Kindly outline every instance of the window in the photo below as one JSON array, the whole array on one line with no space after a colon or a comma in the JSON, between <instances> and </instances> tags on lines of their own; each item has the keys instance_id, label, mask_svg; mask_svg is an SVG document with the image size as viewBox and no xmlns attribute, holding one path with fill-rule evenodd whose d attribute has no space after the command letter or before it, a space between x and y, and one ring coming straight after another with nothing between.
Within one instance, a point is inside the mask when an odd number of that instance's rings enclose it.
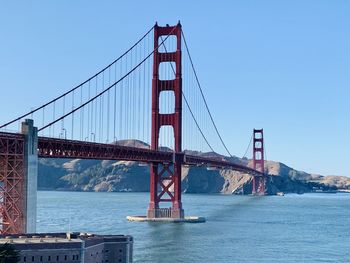
<instances>
[{"instance_id":1,"label":"window","mask_svg":"<svg viewBox=\"0 0 350 263\"><path fill-rule=\"evenodd\" d=\"M51 261L51 256L48 256L48 261Z\"/></svg>"},{"instance_id":2,"label":"window","mask_svg":"<svg viewBox=\"0 0 350 263\"><path fill-rule=\"evenodd\" d=\"M106 249L105 252L108 253L110 251Z\"/></svg>"},{"instance_id":3,"label":"window","mask_svg":"<svg viewBox=\"0 0 350 263\"><path fill-rule=\"evenodd\" d=\"M23 261L26 262L26 256L24 256Z\"/></svg>"},{"instance_id":4,"label":"window","mask_svg":"<svg viewBox=\"0 0 350 263\"><path fill-rule=\"evenodd\" d=\"M57 255L56 260L59 261L59 255Z\"/></svg>"},{"instance_id":5,"label":"window","mask_svg":"<svg viewBox=\"0 0 350 263\"><path fill-rule=\"evenodd\" d=\"M65 255L64 259L66 262L67 258L67 255Z\"/></svg>"},{"instance_id":6,"label":"window","mask_svg":"<svg viewBox=\"0 0 350 263\"><path fill-rule=\"evenodd\" d=\"M32 257L32 261L33 263L35 259L33 255Z\"/></svg>"},{"instance_id":7,"label":"window","mask_svg":"<svg viewBox=\"0 0 350 263\"><path fill-rule=\"evenodd\" d=\"M40 256L40 262L44 261L43 260L43 256Z\"/></svg>"},{"instance_id":8,"label":"window","mask_svg":"<svg viewBox=\"0 0 350 263\"><path fill-rule=\"evenodd\" d=\"M73 255L73 260L75 260L75 255Z\"/></svg>"},{"instance_id":9,"label":"window","mask_svg":"<svg viewBox=\"0 0 350 263\"><path fill-rule=\"evenodd\" d=\"M79 260L79 255L76 255L77 260Z\"/></svg>"}]
</instances>

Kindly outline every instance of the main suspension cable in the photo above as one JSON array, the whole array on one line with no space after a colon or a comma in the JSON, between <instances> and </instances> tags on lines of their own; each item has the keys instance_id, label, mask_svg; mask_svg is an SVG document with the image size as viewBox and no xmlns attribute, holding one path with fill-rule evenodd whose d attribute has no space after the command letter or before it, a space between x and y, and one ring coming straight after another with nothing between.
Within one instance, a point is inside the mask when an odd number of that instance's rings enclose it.
<instances>
[{"instance_id":1,"label":"main suspension cable","mask_svg":"<svg viewBox=\"0 0 350 263\"><path fill-rule=\"evenodd\" d=\"M215 152L207 139L204 134L202 130L199 125L198 121L196 119L192 110L184 93L182 91L182 95L188 108L191 115L197 127L203 138L212 152ZM164 41L161 35L161 37L162 43L166 53L168 53L167 49L164 43L166 39ZM176 74L176 72L172 63L170 63L172 70L174 74L175 76Z\"/></svg>"},{"instance_id":2,"label":"main suspension cable","mask_svg":"<svg viewBox=\"0 0 350 263\"><path fill-rule=\"evenodd\" d=\"M215 123L211 113L210 111L206 100L197 75L189 50L183 31L181 29L181 34L182 34L187 52L188 55L190 60L191 66L193 70L195 77L197 83L202 97L209 115L212 123L219 138L222 144L229 155L231 157L233 157L228 149L221 136Z\"/></svg>"},{"instance_id":3,"label":"main suspension cable","mask_svg":"<svg viewBox=\"0 0 350 263\"><path fill-rule=\"evenodd\" d=\"M155 48L153 50L151 53L135 66L128 72L122 77L117 81L104 90L103 90L95 96L71 111L41 128L37 131L41 131L61 120L80 109L104 94L116 85L126 78L133 72L141 65L150 57L154 54L154 53L168 38L173 32L175 30L175 26L173 29L159 45Z\"/></svg>"},{"instance_id":4,"label":"main suspension cable","mask_svg":"<svg viewBox=\"0 0 350 263\"><path fill-rule=\"evenodd\" d=\"M103 72L117 62L127 54L145 38L154 28L154 26L152 26L139 40L126 51L116 59L108 65L102 69L94 75L88 79L77 86L68 91L43 105L34 109L27 113L22 115L19 117L0 126L0 129L5 127L25 117L34 113L64 97L70 93L81 87Z\"/></svg>"},{"instance_id":5,"label":"main suspension cable","mask_svg":"<svg viewBox=\"0 0 350 263\"><path fill-rule=\"evenodd\" d=\"M245 158L247 154L253 139L253 133L250 138L250 140L245 152L242 158Z\"/></svg>"}]
</instances>

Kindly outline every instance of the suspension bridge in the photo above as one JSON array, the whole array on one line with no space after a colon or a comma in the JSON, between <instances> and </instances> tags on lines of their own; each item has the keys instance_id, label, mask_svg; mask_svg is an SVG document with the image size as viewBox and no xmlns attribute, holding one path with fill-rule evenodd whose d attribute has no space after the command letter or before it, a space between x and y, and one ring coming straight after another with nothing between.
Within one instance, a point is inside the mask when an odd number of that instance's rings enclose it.
<instances>
[{"instance_id":1,"label":"suspension bridge","mask_svg":"<svg viewBox=\"0 0 350 263\"><path fill-rule=\"evenodd\" d=\"M1 125L0 126L0 234L23 233L34 233L36 229L36 205L38 158L69 158L136 161L150 165L150 198L147 211L147 218L184 218L184 211L181 200L181 166L202 166L210 168L235 170L252 175L252 194L265 194L264 151L263 130L254 130L252 135L253 165L249 166L235 161L221 135L214 120L204 95L186 40L180 21L176 26L160 26L156 24L125 52L111 63L79 85L42 105Z\"/></svg>"}]
</instances>

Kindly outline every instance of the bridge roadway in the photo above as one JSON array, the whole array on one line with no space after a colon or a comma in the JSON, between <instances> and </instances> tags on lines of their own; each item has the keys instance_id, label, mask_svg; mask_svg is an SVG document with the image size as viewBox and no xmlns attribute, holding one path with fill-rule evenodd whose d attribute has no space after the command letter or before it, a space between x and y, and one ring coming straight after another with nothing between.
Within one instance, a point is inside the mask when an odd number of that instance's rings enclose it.
<instances>
[{"instance_id":1,"label":"bridge roadway","mask_svg":"<svg viewBox=\"0 0 350 263\"><path fill-rule=\"evenodd\" d=\"M214 158L203 157L194 155L190 155L183 153L178 153L141 148L125 146L114 144L100 143L45 137L38 136L38 158L70 158L89 159L112 160L117 160L132 161L148 163L158 162L161 163L172 163L176 160L181 162L183 165L211 167L222 169L230 169L250 174L254 176L263 176L263 174L258 171L248 167L231 162L218 157ZM1 144L2 139L6 139L10 142L13 140L24 140L24 135L19 133L14 133L0 132L0 152L5 153L7 146Z\"/></svg>"}]
</instances>

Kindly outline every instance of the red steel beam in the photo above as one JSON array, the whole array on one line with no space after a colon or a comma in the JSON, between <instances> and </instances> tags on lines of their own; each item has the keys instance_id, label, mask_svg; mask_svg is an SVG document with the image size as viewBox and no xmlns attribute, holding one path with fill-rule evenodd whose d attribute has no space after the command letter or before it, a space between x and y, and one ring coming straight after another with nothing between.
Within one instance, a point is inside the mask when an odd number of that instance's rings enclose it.
<instances>
[{"instance_id":1,"label":"red steel beam","mask_svg":"<svg viewBox=\"0 0 350 263\"><path fill-rule=\"evenodd\" d=\"M26 184L24 166L24 135L20 134L0 133L0 234L24 233L25 231L26 192Z\"/></svg>"},{"instance_id":2,"label":"red steel beam","mask_svg":"<svg viewBox=\"0 0 350 263\"><path fill-rule=\"evenodd\" d=\"M147 149L123 146L113 144L95 143L83 141L61 139L45 137L38 137L38 155L42 158L70 158L89 159L112 160L118 160L133 161L151 163L158 163L162 162L169 163L173 163L175 159L173 152L153 150ZM176 156L183 164L193 166L208 166L212 167L230 169L250 174L254 176L263 176L264 174L260 171L241 165L218 158L210 158L193 155L181 154L176 154ZM0 132L0 138L15 138L19 139L24 138L22 134Z\"/></svg>"},{"instance_id":3,"label":"red steel beam","mask_svg":"<svg viewBox=\"0 0 350 263\"><path fill-rule=\"evenodd\" d=\"M184 164L188 165L205 166L219 168L229 169L246 173L252 175L256 177L260 177L265 176L261 172L246 166L227 161L223 159L215 158L209 158L197 156L189 155L184 155Z\"/></svg>"},{"instance_id":4,"label":"red steel beam","mask_svg":"<svg viewBox=\"0 0 350 263\"><path fill-rule=\"evenodd\" d=\"M172 162L173 158L173 152L156 151L147 149L123 146L112 144L95 143L82 141L61 139L42 137L38 137L38 156L44 158L70 158L89 159L112 160L119 160L143 162Z\"/></svg>"},{"instance_id":5,"label":"red steel beam","mask_svg":"<svg viewBox=\"0 0 350 263\"><path fill-rule=\"evenodd\" d=\"M250 174L256 176L264 176L261 172L248 167L224 160L220 158L209 158L193 155L189 155L180 153L175 155L173 152L154 150L132 147L122 146L113 144L95 143L82 141L61 139L44 137L39 137L38 142L38 155L42 158L70 158L89 159L112 160L120 160L153 163L173 163L177 160L186 165L195 166L208 166L212 167L230 169Z\"/></svg>"},{"instance_id":6,"label":"red steel beam","mask_svg":"<svg viewBox=\"0 0 350 263\"><path fill-rule=\"evenodd\" d=\"M222 158L209 158L192 155L187 155L183 153L178 153L130 147L123 146L112 144L106 144L72 140L61 139L42 137L38 137L38 156L44 158L72 158L89 159L112 160L123 160L141 162L156 164L162 164L165 170L169 173L168 164L180 164L194 166L204 166L230 169L250 174L255 177L263 177L263 173L248 167L227 161ZM0 226L0 233L23 233L25 226L25 179L23 158L24 152L24 135L15 133L8 133L0 132L0 217L1 221ZM159 202L164 201L171 202L175 200L175 196L169 191L174 182L166 182L169 178L165 176L160 179L157 183L162 185L163 190L157 200ZM168 194L170 198L163 198L163 194ZM178 166L177 169L182 169Z\"/></svg>"}]
</instances>

